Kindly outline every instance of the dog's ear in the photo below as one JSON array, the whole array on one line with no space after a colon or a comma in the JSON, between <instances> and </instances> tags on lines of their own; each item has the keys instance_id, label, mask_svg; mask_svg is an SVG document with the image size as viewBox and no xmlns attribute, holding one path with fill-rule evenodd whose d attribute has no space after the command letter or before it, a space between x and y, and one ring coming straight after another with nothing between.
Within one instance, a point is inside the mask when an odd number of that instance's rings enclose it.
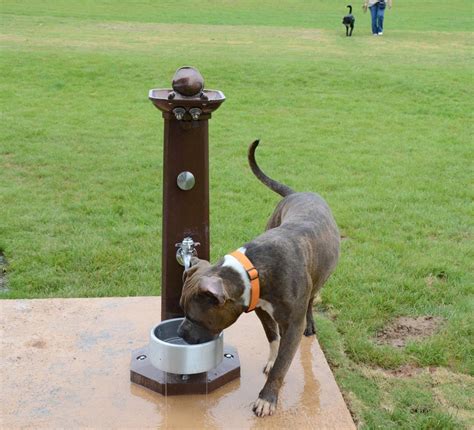
<instances>
[{"instance_id":1,"label":"dog's ear","mask_svg":"<svg viewBox=\"0 0 474 430\"><path fill-rule=\"evenodd\" d=\"M211 266L209 262L205 260L202 260L196 257L191 257L191 267L186 271L184 271L182 276L183 282L183 292L185 288L196 291L200 277L204 273L207 268ZM180 300L180 305L184 310L185 304L185 299L186 295L182 293Z\"/></svg>"},{"instance_id":2,"label":"dog's ear","mask_svg":"<svg viewBox=\"0 0 474 430\"><path fill-rule=\"evenodd\" d=\"M191 260L191 266L188 270L183 272L182 278L183 282L184 283L188 277L192 277L197 271L202 270L210 266L209 262L205 260L202 260L196 257L192 257Z\"/></svg>"},{"instance_id":3,"label":"dog's ear","mask_svg":"<svg viewBox=\"0 0 474 430\"><path fill-rule=\"evenodd\" d=\"M199 288L199 293L211 297L215 302L218 306L222 306L228 298L228 296L224 288L223 283L221 279L216 277L204 277L200 279Z\"/></svg>"}]
</instances>

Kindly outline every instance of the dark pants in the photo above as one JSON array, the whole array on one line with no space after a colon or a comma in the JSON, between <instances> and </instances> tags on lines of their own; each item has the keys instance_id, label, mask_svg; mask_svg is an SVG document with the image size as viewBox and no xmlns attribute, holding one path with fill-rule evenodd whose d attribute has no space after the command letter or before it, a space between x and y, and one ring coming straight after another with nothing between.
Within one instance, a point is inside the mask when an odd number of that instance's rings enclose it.
<instances>
[{"instance_id":1,"label":"dark pants","mask_svg":"<svg viewBox=\"0 0 474 430\"><path fill-rule=\"evenodd\" d=\"M379 7L379 3L377 3L369 8L371 13L372 27L372 32L373 34L377 34L383 32L383 27L384 17L385 7L383 8Z\"/></svg>"}]
</instances>

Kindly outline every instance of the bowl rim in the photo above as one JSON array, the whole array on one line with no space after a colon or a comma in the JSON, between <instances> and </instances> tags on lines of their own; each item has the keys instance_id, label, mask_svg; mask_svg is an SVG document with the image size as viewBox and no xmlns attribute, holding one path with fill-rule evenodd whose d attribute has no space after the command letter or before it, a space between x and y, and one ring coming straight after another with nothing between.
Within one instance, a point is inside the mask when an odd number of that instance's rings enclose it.
<instances>
[{"instance_id":1,"label":"bowl rim","mask_svg":"<svg viewBox=\"0 0 474 430\"><path fill-rule=\"evenodd\" d=\"M219 333L219 334L216 338L206 342L197 344L190 344L186 343L185 345L175 344L167 342L159 338L155 335L155 331L160 325L177 321L183 321L186 317L179 317L165 320L160 322L152 327L150 333L150 337L153 342L164 345L169 348L185 348L187 349L194 348L194 349L206 347L207 345L216 343L220 341L223 337L223 331Z\"/></svg>"}]
</instances>

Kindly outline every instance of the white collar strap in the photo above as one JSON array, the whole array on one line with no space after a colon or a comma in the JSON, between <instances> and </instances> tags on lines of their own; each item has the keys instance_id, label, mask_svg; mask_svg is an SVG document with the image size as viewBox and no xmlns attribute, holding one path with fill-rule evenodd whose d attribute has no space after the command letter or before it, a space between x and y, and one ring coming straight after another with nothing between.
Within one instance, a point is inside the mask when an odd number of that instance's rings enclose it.
<instances>
[{"instance_id":1,"label":"white collar strap","mask_svg":"<svg viewBox=\"0 0 474 430\"><path fill-rule=\"evenodd\" d=\"M224 267L229 267L235 270L240 276L244 284L244 291L242 295L242 299L244 307L247 308L249 307L251 298L251 286L249 278L247 272L240 262L232 255L228 254L224 256L224 263L221 265ZM246 249L242 247L238 249L241 253L245 254Z\"/></svg>"}]
</instances>

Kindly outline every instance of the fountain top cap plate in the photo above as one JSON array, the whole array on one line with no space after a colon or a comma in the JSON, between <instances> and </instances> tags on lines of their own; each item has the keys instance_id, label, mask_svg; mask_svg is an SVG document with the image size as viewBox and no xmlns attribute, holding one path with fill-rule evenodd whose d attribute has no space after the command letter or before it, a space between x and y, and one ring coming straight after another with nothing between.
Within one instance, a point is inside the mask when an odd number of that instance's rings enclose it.
<instances>
[{"instance_id":1,"label":"fountain top cap plate","mask_svg":"<svg viewBox=\"0 0 474 430\"><path fill-rule=\"evenodd\" d=\"M149 98L155 106L165 114L170 112L177 107L183 108L187 111L193 108L199 108L202 119L208 119L211 113L219 107L225 100L225 96L221 91L215 90L204 90L204 79L198 70L190 66L185 66L178 69L175 73L172 83L172 89L151 89L149 92Z\"/></svg>"},{"instance_id":2,"label":"fountain top cap plate","mask_svg":"<svg viewBox=\"0 0 474 430\"><path fill-rule=\"evenodd\" d=\"M149 99L151 100L155 107L165 113L169 113L176 107L182 107L188 110L194 107L200 108L204 114L210 114L217 109L225 100L225 96L221 91L215 90L203 90L202 93L206 97L186 96L174 92L172 89L151 89L149 92ZM171 94L175 94L173 98L169 98Z\"/></svg>"}]
</instances>

